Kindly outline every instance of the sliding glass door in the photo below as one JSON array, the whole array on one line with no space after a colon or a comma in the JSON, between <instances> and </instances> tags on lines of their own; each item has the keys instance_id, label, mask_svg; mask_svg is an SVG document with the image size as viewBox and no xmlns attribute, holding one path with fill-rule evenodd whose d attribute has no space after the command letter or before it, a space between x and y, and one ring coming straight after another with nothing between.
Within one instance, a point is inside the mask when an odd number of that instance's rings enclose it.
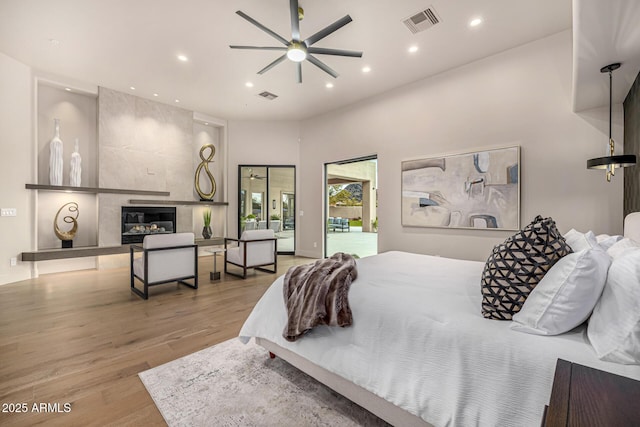
<instances>
[{"instance_id":1,"label":"sliding glass door","mask_svg":"<svg viewBox=\"0 0 640 427\"><path fill-rule=\"evenodd\" d=\"M239 228L238 233L239 237L244 230L273 228L278 240L278 253L285 254L294 254L295 250L295 166L267 165L240 165L238 172L238 220Z\"/></svg>"}]
</instances>

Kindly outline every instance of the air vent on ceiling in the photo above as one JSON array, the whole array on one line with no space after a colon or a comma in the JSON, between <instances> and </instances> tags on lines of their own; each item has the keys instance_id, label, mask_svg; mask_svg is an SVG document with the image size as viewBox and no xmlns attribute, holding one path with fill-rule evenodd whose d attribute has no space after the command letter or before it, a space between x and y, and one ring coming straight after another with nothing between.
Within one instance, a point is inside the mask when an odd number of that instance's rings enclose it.
<instances>
[{"instance_id":1,"label":"air vent on ceiling","mask_svg":"<svg viewBox=\"0 0 640 427\"><path fill-rule=\"evenodd\" d=\"M279 96L267 91L264 91L258 94L258 96L259 96L269 100L273 100Z\"/></svg>"},{"instance_id":2,"label":"air vent on ceiling","mask_svg":"<svg viewBox=\"0 0 640 427\"><path fill-rule=\"evenodd\" d=\"M411 16L403 20L404 24L408 27L410 31L414 34L421 32L430 28L437 24L441 21L434 8L432 6Z\"/></svg>"}]
</instances>

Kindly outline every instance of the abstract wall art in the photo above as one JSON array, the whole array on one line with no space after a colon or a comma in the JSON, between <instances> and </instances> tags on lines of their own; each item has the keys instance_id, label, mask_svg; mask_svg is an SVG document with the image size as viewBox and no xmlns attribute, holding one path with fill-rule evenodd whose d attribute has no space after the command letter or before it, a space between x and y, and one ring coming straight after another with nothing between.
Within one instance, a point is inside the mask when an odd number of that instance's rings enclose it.
<instances>
[{"instance_id":1,"label":"abstract wall art","mask_svg":"<svg viewBox=\"0 0 640 427\"><path fill-rule=\"evenodd\" d=\"M401 165L402 177L402 226L515 230L519 229L520 207L520 150L518 146L430 158L403 161Z\"/></svg>"}]
</instances>

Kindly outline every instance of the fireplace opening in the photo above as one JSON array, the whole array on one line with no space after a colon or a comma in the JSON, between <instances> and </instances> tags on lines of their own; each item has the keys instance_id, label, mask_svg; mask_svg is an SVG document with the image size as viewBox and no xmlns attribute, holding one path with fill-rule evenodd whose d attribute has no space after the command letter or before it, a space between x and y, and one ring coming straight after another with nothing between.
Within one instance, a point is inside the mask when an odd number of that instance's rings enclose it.
<instances>
[{"instance_id":1,"label":"fireplace opening","mask_svg":"<svg viewBox=\"0 0 640 427\"><path fill-rule=\"evenodd\" d=\"M139 243L143 242L144 236L152 234L168 234L176 232L176 207L146 207L124 206L122 208L121 222L122 236L121 240L122 244Z\"/></svg>"}]
</instances>

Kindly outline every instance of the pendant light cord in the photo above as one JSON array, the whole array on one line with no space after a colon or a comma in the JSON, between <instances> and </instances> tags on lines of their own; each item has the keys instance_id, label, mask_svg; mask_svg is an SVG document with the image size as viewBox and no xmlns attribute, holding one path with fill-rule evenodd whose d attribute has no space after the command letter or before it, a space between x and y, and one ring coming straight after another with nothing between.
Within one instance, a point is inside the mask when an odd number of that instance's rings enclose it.
<instances>
[{"instance_id":1,"label":"pendant light cord","mask_svg":"<svg viewBox=\"0 0 640 427\"><path fill-rule=\"evenodd\" d=\"M609 106L609 140L613 139L612 138L612 70L609 70L610 89L610 93L609 100L610 101Z\"/></svg>"}]
</instances>

